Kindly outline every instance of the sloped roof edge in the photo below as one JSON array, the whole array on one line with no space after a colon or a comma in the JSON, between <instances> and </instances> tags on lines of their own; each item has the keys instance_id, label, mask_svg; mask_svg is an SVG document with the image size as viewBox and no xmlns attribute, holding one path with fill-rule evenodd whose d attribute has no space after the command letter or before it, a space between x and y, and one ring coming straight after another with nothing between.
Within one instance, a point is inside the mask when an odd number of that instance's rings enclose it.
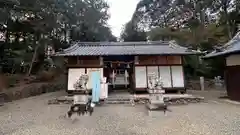
<instances>
[{"instance_id":1,"label":"sloped roof edge","mask_svg":"<svg viewBox=\"0 0 240 135\"><path fill-rule=\"evenodd\" d=\"M64 51L58 52L54 55L57 56L81 56L112 55L165 55L176 54L183 55L198 54L199 52L191 50L188 49L179 45L174 41L145 41L143 42L76 42L72 44L73 45L68 48L63 50Z\"/></svg>"},{"instance_id":2,"label":"sloped roof edge","mask_svg":"<svg viewBox=\"0 0 240 135\"><path fill-rule=\"evenodd\" d=\"M240 51L240 30L234 37L221 48L220 47L220 51L218 53L216 50L204 56L203 58L207 59L210 58L221 56L223 56L234 53L239 53Z\"/></svg>"}]
</instances>

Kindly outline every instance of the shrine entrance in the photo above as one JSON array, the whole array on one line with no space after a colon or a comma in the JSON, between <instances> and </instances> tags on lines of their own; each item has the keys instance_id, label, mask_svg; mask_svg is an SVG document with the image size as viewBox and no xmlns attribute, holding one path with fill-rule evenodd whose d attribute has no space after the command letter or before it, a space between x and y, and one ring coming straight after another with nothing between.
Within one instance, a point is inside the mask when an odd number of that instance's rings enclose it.
<instances>
[{"instance_id":1,"label":"shrine entrance","mask_svg":"<svg viewBox=\"0 0 240 135\"><path fill-rule=\"evenodd\" d=\"M133 87L132 82L133 82L132 78L133 74L133 66L134 56L125 56L120 55L116 56L107 56L103 57L104 67L104 77L106 77L109 84L109 88L113 90L114 91L126 91L132 88Z\"/></svg>"}]
</instances>

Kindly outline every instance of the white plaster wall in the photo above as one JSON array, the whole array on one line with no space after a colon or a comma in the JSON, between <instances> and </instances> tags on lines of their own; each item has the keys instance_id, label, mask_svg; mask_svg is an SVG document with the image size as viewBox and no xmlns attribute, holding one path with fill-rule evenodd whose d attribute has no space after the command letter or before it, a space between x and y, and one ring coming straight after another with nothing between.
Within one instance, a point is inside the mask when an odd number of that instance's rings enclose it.
<instances>
[{"instance_id":1,"label":"white plaster wall","mask_svg":"<svg viewBox=\"0 0 240 135\"><path fill-rule=\"evenodd\" d=\"M135 74L136 88L147 88L147 84L146 71L146 67L144 66L138 66L136 67L135 68Z\"/></svg>"},{"instance_id":2,"label":"white plaster wall","mask_svg":"<svg viewBox=\"0 0 240 135\"><path fill-rule=\"evenodd\" d=\"M170 66L159 66L160 77L161 77L163 83L163 87L168 88L172 87L171 79Z\"/></svg>"},{"instance_id":3,"label":"white plaster wall","mask_svg":"<svg viewBox=\"0 0 240 135\"><path fill-rule=\"evenodd\" d=\"M154 66L147 66L147 70L146 71L146 66L139 66L135 67L135 72L136 88L147 88L147 84L150 82L147 82L147 77L149 76L146 76L146 72L149 74L153 73L158 74L159 74L162 80L163 82L163 87L167 88L178 87L183 87L185 86L184 82L184 78L183 67L181 66L158 66L160 67ZM158 67L159 69L159 73L158 72Z\"/></svg>"},{"instance_id":4,"label":"white plaster wall","mask_svg":"<svg viewBox=\"0 0 240 135\"><path fill-rule=\"evenodd\" d=\"M240 65L240 55L238 54L233 54L235 55L231 55L227 57L226 58L226 65L229 66L233 66Z\"/></svg>"},{"instance_id":5,"label":"white plaster wall","mask_svg":"<svg viewBox=\"0 0 240 135\"><path fill-rule=\"evenodd\" d=\"M173 87L184 87L184 80L183 71L183 67L181 66L173 66L171 67L172 69L172 75Z\"/></svg>"}]
</instances>

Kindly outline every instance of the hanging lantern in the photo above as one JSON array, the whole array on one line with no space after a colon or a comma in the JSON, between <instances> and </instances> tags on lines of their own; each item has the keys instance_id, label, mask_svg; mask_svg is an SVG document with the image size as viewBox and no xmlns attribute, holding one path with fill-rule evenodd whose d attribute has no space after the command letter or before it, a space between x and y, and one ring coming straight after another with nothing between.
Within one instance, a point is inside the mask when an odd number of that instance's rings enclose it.
<instances>
[{"instance_id":1,"label":"hanging lantern","mask_svg":"<svg viewBox=\"0 0 240 135\"><path fill-rule=\"evenodd\" d=\"M126 67L126 68L130 68L130 64L128 63Z\"/></svg>"},{"instance_id":2,"label":"hanging lantern","mask_svg":"<svg viewBox=\"0 0 240 135\"><path fill-rule=\"evenodd\" d=\"M120 62L118 62L118 66L120 66Z\"/></svg>"},{"instance_id":3,"label":"hanging lantern","mask_svg":"<svg viewBox=\"0 0 240 135\"><path fill-rule=\"evenodd\" d=\"M126 80L129 76L128 71L126 70L124 72Z\"/></svg>"},{"instance_id":4,"label":"hanging lantern","mask_svg":"<svg viewBox=\"0 0 240 135\"><path fill-rule=\"evenodd\" d=\"M113 66L111 62L110 61L110 66L112 69L112 65Z\"/></svg>"},{"instance_id":5,"label":"hanging lantern","mask_svg":"<svg viewBox=\"0 0 240 135\"><path fill-rule=\"evenodd\" d=\"M100 65L103 65L104 64L103 57L99 57L100 63Z\"/></svg>"},{"instance_id":6,"label":"hanging lantern","mask_svg":"<svg viewBox=\"0 0 240 135\"><path fill-rule=\"evenodd\" d=\"M139 64L139 57L137 56L134 57L134 62L135 64Z\"/></svg>"},{"instance_id":7,"label":"hanging lantern","mask_svg":"<svg viewBox=\"0 0 240 135\"><path fill-rule=\"evenodd\" d=\"M104 63L104 68L107 68L108 66L108 64L106 63Z\"/></svg>"}]
</instances>

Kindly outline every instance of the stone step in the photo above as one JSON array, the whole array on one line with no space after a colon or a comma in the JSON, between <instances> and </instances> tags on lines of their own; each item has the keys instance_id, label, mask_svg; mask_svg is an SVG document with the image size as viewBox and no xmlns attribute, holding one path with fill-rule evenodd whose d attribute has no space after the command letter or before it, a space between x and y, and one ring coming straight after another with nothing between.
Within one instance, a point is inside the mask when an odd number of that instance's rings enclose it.
<instances>
[{"instance_id":1,"label":"stone step","mask_svg":"<svg viewBox=\"0 0 240 135\"><path fill-rule=\"evenodd\" d=\"M117 78L119 79L115 79L115 81L125 81L124 77L123 79L121 78Z\"/></svg>"},{"instance_id":2,"label":"stone step","mask_svg":"<svg viewBox=\"0 0 240 135\"><path fill-rule=\"evenodd\" d=\"M124 80L126 79L122 77L118 77L114 80Z\"/></svg>"},{"instance_id":3,"label":"stone step","mask_svg":"<svg viewBox=\"0 0 240 135\"><path fill-rule=\"evenodd\" d=\"M118 80L113 82L116 83L129 83L127 81L121 80L122 81Z\"/></svg>"},{"instance_id":4,"label":"stone step","mask_svg":"<svg viewBox=\"0 0 240 135\"><path fill-rule=\"evenodd\" d=\"M116 77L125 77L125 74L117 74Z\"/></svg>"},{"instance_id":5,"label":"stone step","mask_svg":"<svg viewBox=\"0 0 240 135\"><path fill-rule=\"evenodd\" d=\"M105 104L132 104L132 102L130 101L111 101L107 100L106 99Z\"/></svg>"},{"instance_id":6,"label":"stone step","mask_svg":"<svg viewBox=\"0 0 240 135\"><path fill-rule=\"evenodd\" d=\"M110 101L130 101L132 99L130 98L108 98L105 100Z\"/></svg>"},{"instance_id":7,"label":"stone step","mask_svg":"<svg viewBox=\"0 0 240 135\"><path fill-rule=\"evenodd\" d=\"M122 80L118 80L114 81L114 83L126 83L128 81Z\"/></svg>"},{"instance_id":8,"label":"stone step","mask_svg":"<svg viewBox=\"0 0 240 135\"><path fill-rule=\"evenodd\" d=\"M128 85L130 83L126 82L115 82L111 84L114 85L126 85L124 84Z\"/></svg>"},{"instance_id":9,"label":"stone step","mask_svg":"<svg viewBox=\"0 0 240 135\"><path fill-rule=\"evenodd\" d=\"M116 75L116 77L125 77L125 75L123 74L120 74Z\"/></svg>"},{"instance_id":10,"label":"stone step","mask_svg":"<svg viewBox=\"0 0 240 135\"><path fill-rule=\"evenodd\" d=\"M114 82L125 82L125 80L117 79L119 80L115 80Z\"/></svg>"},{"instance_id":11,"label":"stone step","mask_svg":"<svg viewBox=\"0 0 240 135\"><path fill-rule=\"evenodd\" d=\"M147 103L146 106L148 110L164 110L162 111L167 110L167 105L163 103L164 104L155 104Z\"/></svg>"},{"instance_id":12,"label":"stone step","mask_svg":"<svg viewBox=\"0 0 240 135\"><path fill-rule=\"evenodd\" d=\"M131 96L122 96L118 95L120 96L114 95L109 95L109 96L105 101L106 104L131 104L132 102L133 97Z\"/></svg>"},{"instance_id":13,"label":"stone step","mask_svg":"<svg viewBox=\"0 0 240 135\"><path fill-rule=\"evenodd\" d=\"M118 78L125 78L124 74L123 76L118 76L114 77L117 79Z\"/></svg>"}]
</instances>

